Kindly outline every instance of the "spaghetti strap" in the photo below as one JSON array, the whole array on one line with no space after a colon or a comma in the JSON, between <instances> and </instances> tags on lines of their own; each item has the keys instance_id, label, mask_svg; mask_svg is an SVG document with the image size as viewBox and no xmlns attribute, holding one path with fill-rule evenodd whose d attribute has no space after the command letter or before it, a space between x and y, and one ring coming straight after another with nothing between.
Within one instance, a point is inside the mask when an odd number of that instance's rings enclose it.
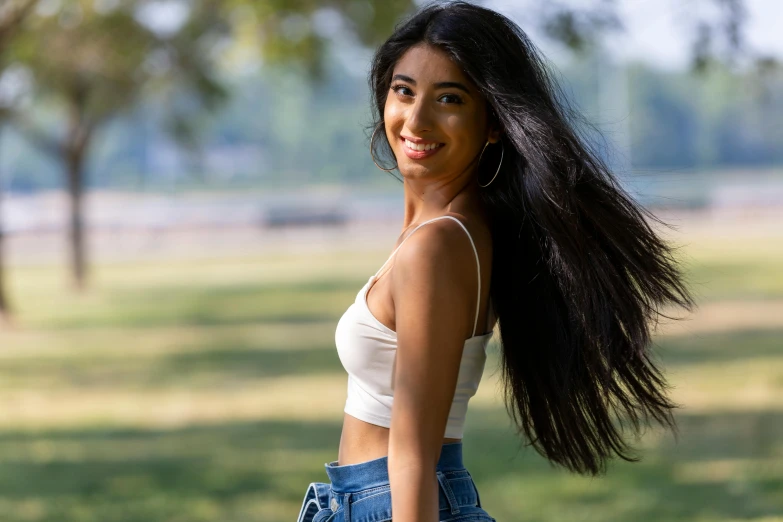
<instances>
[{"instance_id":1,"label":"spaghetti strap","mask_svg":"<svg viewBox=\"0 0 783 522\"><path fill-rule=\"evenodd\" d=\"M472 337L475 337L476 329L480 306L481 292L481 281L480 262L476 247L471 235L463 223L458 219L452 216L440 216L421 223L408 234L375 274L372 279L377 278L378 274L394 256L399 249L409 237L411 237L420 227L437 220L446 218L451 219L458 223L467 234L474 252L477 263L478 285L478 296L475 315L473 332Z\"/></svg>"}]
</instances>

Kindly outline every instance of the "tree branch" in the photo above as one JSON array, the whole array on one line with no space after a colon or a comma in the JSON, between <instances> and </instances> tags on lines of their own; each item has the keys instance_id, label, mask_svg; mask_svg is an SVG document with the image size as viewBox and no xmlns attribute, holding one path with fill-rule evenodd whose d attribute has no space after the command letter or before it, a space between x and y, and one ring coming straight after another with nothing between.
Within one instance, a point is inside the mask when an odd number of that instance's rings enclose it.
<instances>
[{"instance_id":1,"label":"tree branch","mask_svg":"<svg viewBox=\"0 0 783 522\"><path fill-rule=\"evenodd\" d=\"M33 7L37 4L38 0L22 0L20 4L14 7L5 6L5 9L0 9L0 53L2 53L8 40L16 29L21 23L24 18L29 14Z\"/></svg>"}]
</instances>

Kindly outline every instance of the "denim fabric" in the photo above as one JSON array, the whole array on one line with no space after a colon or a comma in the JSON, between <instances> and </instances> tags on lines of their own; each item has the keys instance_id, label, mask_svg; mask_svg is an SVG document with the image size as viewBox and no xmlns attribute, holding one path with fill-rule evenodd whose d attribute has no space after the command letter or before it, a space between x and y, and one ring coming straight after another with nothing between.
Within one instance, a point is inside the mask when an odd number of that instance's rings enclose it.
<instances>
[{"instance_id":1,"label":"denim fabric","mask_svg":"<svg viewBox=\"0 0 783 522\"><path fill-rule=\"evenodd\" d=\"M351 465L337 466L335 461L324 465L331 484L311 483L306 493L297 522L391 522L391 492L388 478L387 457ZM496 522L482 507L477 489L469 473L462 463L462 443L443 444L440 458L436 468L439 487L440 522Z\"/></svg>"}]
</instances>

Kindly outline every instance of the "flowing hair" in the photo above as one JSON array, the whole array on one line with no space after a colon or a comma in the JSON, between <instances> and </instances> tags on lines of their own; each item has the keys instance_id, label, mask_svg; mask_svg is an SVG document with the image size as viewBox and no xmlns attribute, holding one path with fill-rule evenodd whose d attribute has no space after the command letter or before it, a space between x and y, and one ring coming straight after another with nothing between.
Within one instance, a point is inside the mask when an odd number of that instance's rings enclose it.
<instances>
[{"instance_id":1,"label":"flowing hair","mask_svg":"<svg viewBox=\"0 0 783 522\"><path fill-rule=\"evenodd\" d=\"M501 14L465 1L430 3L396 26L393 35L376 50L368 77L373 101L373 129L383 124L383 113L395 63L415 44L428 44L444 51L476 85L486 99L489 119L502 129L503 163L497 178L480 193L488 213L493 241L491 304L498 318L505 405L521 436L552 463L577 473L597 475L605 472L608 459L616 455L627 461L637 461L623 435L630 426L636 434L653 420L677 433L672 411L679 406L667 398L667 381L650 356L651 330L665 305L676 304L692 312L696 306L673 255L675 249L656 234L647 219L669 227L625 192L578 124L594 127L570 105L539 52L519 26ZM487 147L488 169L478 168L480 179L489 180L498 166L500 145ZM380 134L381 153L392 153L384 132Z\"/></svg>"}]
</instances>

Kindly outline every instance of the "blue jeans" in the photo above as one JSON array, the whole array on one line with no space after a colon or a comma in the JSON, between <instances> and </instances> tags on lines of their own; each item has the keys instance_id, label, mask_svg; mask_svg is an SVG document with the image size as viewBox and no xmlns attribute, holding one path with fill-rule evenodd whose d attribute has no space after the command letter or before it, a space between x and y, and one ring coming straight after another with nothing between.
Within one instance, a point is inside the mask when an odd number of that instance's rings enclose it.
<instances>
[{"instance_id":1,"label":"blue jeans","mask_svg":"<svg viewBox=\"0 0 783 522\"><path fill-rule=\"evenodd\" d=\"M383 522L392 520L392 506L387 464L387 456L358 464L337 466L335 461L324 465L331 484L311 483L305 496L297 522ZM496 522L482 507L477 489L462 460L462 443L443 444L436 470L439 487L439 522Z\"/></svg>"}]
</instances>

